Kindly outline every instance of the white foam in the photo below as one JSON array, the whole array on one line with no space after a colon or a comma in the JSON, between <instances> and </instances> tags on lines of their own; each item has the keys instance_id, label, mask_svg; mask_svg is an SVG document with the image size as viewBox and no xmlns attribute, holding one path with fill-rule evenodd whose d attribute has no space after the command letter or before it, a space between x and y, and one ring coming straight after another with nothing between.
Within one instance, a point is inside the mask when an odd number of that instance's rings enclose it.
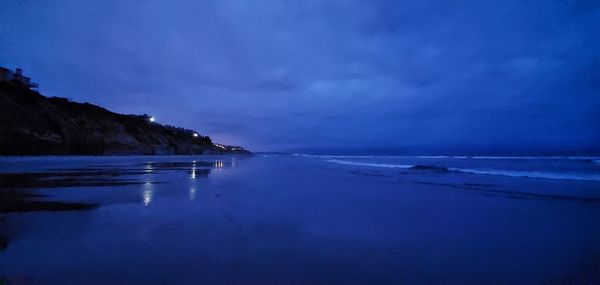
<instances>
[{"instance_id":1,"label":"white foam","mask_svg":"<svg viewBox=\"0 0 600 285\"><path fill-rule=\"evenodd\" d=\"M592 181L600 181L600 175L596 174L576 173L539 172L535 171L515 171L507 170L485 169L447 168L450 171L473 174L487 175L506 176L512 177L535 178L563 180ZM372 163L355 161L351 161L332 159L331 159L325 161L345 165L362 166L372 167L393 168L410 169L416 166L414 165L395 164L379 163Z\"/></svg>"},{"instance_id":2,"label":"white foam","mask_svg":"<svg viewBox=\"0 0 600 285\"><path fill-rule=\"evenodd\" d=\"M409 165L393 164L373 163L360 162L352 161L347 161L334 159L326 160L328 162L329 162L346 165L363 166L377 167L392 168L399 168L408 169L414 166L415 165Z\"/></svg>"},{"instance_id":3,"label":"white foam","mask_svg":"<svg viewBox=\"0 0 600 285\"><path fill-rule=\"evenodd\" d=\"M318 156L316 157L329 158L381 158L386 156L382 156L364 155L325 155L323 156Z\"/></svg>"},{"instance_id":4,"label":"white foam","mask_svg":"<svg viewBox=\"0 0 600 285\"><path fill-rule=\"evenodd\" d=\"M408 158L431 159L463 159L494 160L524 160L547 159L559 159L582 160L595 160L596 164L600 161L600 157L596 156L458 156L436 155L418 155L414 156L406 155L322 155L300 154L294 154L294 156L298 156L320 158L358 158L356 159L365 158Z\"/></svg>"},{"instance_id":5,"label":"white foam","mask_svg":"<svg viewBox=\"0 0 600 285\"><path fill-rule=\"evenodd\" d=\"M524 160L547 159L561 159L580 160L584 160L595 159L598 157L582 156L475 156L471 157L460 157L460 158L484 159L498 159L503 160L501 159L512 160ZM455 157L455 158L459 158L459 157Z\"/></svg>"},{"instance_id":6,"label":"white foam","mask_svg":"<svg viewBox=\"0 0 600 285\"><path fill-rule=\"evenodd\" d=\"M600 181L600 175L595 174L569 173L546 172L526 171L495 170L487 169L473 169L453 168L449 168L450 171L455 171L459 172L475 174L492 175L505 176L516 177L539 178L547 179L566 180L591 181Z\"/></svg>"}]
</instances>

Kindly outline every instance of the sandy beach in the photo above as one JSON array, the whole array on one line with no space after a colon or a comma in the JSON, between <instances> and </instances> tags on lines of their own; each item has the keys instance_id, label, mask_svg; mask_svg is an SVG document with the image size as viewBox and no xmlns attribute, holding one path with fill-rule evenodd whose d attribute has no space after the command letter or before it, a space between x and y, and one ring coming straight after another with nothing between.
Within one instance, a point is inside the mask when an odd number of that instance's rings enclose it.
<instances>
[{"instance_id":1,"label":"sandy beach","mask_svg":"<svg viewBox=\"0 0 600 285\"><path fill-rule=\"evenodd\" d=\"M492 280L494 284L578 284L599 280L600 252L600 182L471 174L420 168L406 169L333 163L329 157L278 156L232 157L143 157L2 158L2 191L26 191L37 196L22 199L57 203L55 207L27 205L17 209L4 208L0 224L6 245L0 253L0 276L9 282L80 284L134 283L157 284L274 284L399 284L482 284ZM334 158L340 160L391 164L388 158Z\"/></svg>"}]
</instances>

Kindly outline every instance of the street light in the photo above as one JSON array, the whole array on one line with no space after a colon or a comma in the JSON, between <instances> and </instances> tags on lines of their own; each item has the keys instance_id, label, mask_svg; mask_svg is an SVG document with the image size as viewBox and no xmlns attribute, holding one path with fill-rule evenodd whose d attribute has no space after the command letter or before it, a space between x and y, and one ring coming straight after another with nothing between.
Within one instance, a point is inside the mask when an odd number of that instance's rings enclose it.
<instances>
[{"instance_id":1,"label":"street light","mask_svg":"<svg viewBox=\"0 0 600 285\"><path fill-rule=\"evenodd\" d=\"M193 133L193 137L198 137L199 136L198 133Z\"/></svg>"},{"instance_id":2,"label":"street light","mask_svg":"<svg viewBox=\"0 0 600 285\"><path fill-rule=\"evenodd\" d=\"M154 117L150 117L149 120L150 122L154 122L155 120L155 118Z\"/></svg>"}]
</instances>

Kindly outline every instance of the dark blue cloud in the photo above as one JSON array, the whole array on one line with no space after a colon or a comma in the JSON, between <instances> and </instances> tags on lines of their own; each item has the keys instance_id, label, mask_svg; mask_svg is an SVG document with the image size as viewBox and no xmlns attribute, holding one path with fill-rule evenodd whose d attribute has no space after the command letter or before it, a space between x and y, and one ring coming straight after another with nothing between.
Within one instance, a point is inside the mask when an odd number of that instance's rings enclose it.
<instances>
[{"instance_id":1,"label":"dark blue cloud","mask_svg":"<svg viewBox=\"0 0 600 285\"><path fill-rule=\"evenodd\" d=\"M306 146L435 145L561 148L600 148L600 38L600 8L596 1L368 1L133 1L13 1L3 4L0 14L0 64L11 67L22 66L39 82L43 93L97 103L122 113L152 113L162 122L196 129L226 143L240 143L255 149L279 149Z\"/></svg>"}]
</instances>

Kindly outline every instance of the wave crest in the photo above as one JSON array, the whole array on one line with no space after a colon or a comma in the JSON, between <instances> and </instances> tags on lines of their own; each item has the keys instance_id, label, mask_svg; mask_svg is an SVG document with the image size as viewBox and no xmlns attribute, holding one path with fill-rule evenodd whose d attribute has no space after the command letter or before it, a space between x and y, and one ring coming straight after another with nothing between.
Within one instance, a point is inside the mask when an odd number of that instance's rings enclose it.
<instances>
[{"instance_id":1,"label":"wave crest","mask_svg":"<svg viewBox=\"0 0 600 285\"><path fill-rule=\"evenodd\" d=\"M415 166L415 165L390 164L378 163L359 162L355 161L349 161L334 159L330 159L325 161L329 162L346 165L363 166L379 167L390 168L396 168L409 169Z\"/></svg>"},{"instance_id":2,"label":"wave crest","mask_svg":"<svg viewBox=\"0 0 600 285\"><path fill-rule=\"evenodd\" d=\"M426 170L440 172L456 172L483 175L490 175L514 177L550 179L559 180L595 181L600 182L600 175L596 174L578 173L541 172L539 171L517 171L493 169L478 169L456 168L449 168L441 166L429 165L409 165L399 164L377 163L362 162L356 161L350 161L334 159L330 159L326 162L330 162L344 165L363 166L371 167L396 168L414 170Z\"/></svg>"}]
</instances>

